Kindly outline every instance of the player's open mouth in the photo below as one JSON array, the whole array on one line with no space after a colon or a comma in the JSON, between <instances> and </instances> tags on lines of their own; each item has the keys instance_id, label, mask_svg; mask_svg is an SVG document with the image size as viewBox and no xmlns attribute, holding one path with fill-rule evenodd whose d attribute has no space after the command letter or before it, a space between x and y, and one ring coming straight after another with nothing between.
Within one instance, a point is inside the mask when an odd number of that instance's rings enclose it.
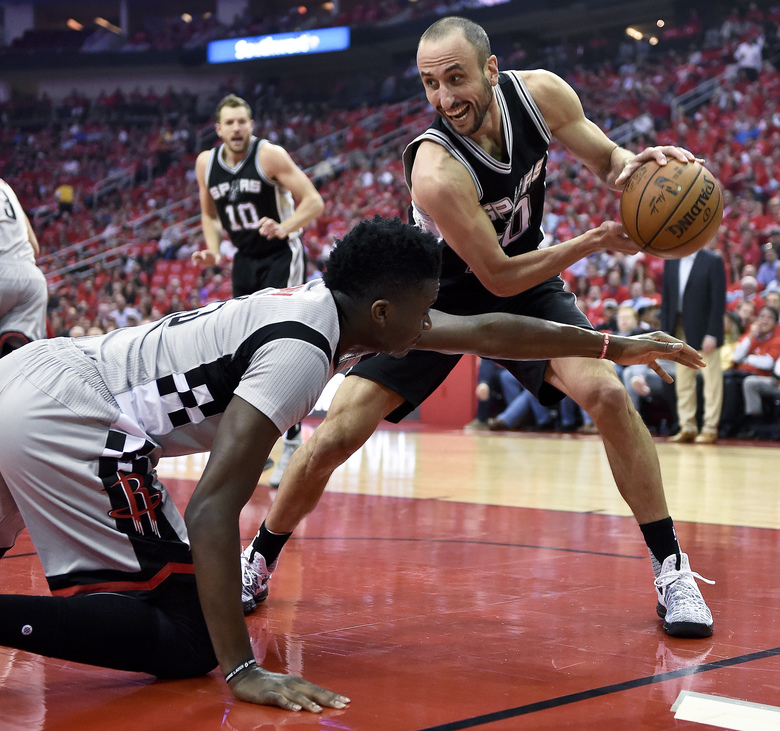
<instances>
[{"instance_id":1,"label":"player's open mouth","mask_svg":"<svg viewBox=\"0 0 780 731\"><path fill-rule=\"evenodd\" d=\"M447 118L455 122L462 121L466 116L469 110L470 104L465 104L456 111L451 111L446 113Z\"/></svg>"}]
</instances>

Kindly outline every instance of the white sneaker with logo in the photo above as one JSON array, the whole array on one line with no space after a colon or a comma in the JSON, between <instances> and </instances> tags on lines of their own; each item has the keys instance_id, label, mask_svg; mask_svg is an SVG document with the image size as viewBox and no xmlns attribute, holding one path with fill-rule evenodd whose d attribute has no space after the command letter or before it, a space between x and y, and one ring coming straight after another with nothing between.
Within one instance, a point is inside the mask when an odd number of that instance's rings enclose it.
<instances>
[{"instance_id":1,"label":"white sneaker with logo","mask_svg":"<svg viewBox=\"0 0 780 731\"><path fill-rule=\"evenodd\" d=\"M244 613L248 614L255 610L258 604L264 602L268 595L268 582L278 563L278 558L270 567L266 566L265 558L250 545L241 553L242 581L242 602Z\"/></svg>"},{"instance_id":2,"label":"white sneaker with logo","mask_svg":"<svg viewBox=\"0 0 780 731\"><path fill-rule=\"evenodd\" d=\"M713 585L715 582L705 578L695 572L691 571L687 554L682 553L680 569L676 569L676 555L670 555L663 562L660 575L654 580L658 596L657 610L658 616L664 619L663 627L667 634L676 637L710 637L713 631L713 619L697 585L696 578Z\"/></svg>"},{"instance_id":3,"label":"white sneaker with logo","mask_svg":"<svg viewBox=\"0 0 780 731\"><path fill-rule=\"evenodd\" d=\"M269 480L270 487L277 488L281 482L284 471L294 452L302 445L303 441L300 431L295 438L291 439L283 438L283 452L281 457Z\"/></svg>"}]
</instances>

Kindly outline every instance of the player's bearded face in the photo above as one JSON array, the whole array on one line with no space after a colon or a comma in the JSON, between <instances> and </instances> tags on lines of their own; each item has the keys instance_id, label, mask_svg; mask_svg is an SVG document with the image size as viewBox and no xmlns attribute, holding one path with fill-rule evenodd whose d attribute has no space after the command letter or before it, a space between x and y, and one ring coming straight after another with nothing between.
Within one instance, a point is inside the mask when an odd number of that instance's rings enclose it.
<instances>
[{"instance_id":1,"label":"player's bearded face","mask_svg":"<svg viewBox=\"0 0 780 731\"><path fill-rule=\"evenodd\" d=\"M451 123L458 133L467 136L471 135L477 132L483 124L489 110L493 94L493 89L487 77L481 73L478 90L469 101L458 97L445 109L441 104L436 107L437 112Z\"/></svg>"},{"instance_id":2,"label":"player's bearded face","mask_svg":"<svg viewBox=\"0 0 780 731\"><path fill-rule=\"evenodd\" d=\"M477 132L483 124L491 103L493 94L493 89L487 77L483 74L481 78L481 93L475 99L472 105L473 109L473 119L471 124L463 134L468 136Z\"/></svg>"},{"instance_id":3,"label":"player's bearded face","mask_svg":"<svg viewBox=\"0 0 780 731\"><path fill-rule=\"evenodd\" d=\"M418 50L418 67L428 100L440 115L460 134L466 136L475 134L484 124L493 100L493 87L490 79L497 72L493 56L483 64L478 63L476 50L461 36L454 35L439 42L422 42Z\"/></svg>"},{"instance_id":4,"label":"player's bearded face","mask_svg":"<svg viewBox=\"0 0 780 731\"><path fill-rule=\"evenodd\" d=\"M228 109L222 112L219 124L217 126L217 131L218 135L233 153L241 153L247 150L251 139L252 129L252 121L249 116L243 108Z\"/></svg>"}]
</instances>

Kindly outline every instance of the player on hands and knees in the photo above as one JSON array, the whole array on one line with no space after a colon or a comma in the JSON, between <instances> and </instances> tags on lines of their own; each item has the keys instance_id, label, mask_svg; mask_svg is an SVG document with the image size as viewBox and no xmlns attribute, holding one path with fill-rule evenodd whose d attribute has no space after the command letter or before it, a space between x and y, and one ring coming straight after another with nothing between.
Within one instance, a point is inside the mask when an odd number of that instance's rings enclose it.
<instances>
[{"instance_id":1,"label":"player on hands and knees","mask_svg":"<svg viewBox=\"0 0 780 731\"><path fill-rule=\"evenodd\" d=\"M20 530L27 527L54 596L0 596L0 645L67 660L173 678L195 677L219 665L237 699L319 712L323 706L343 708L349 700L292 676L267 672L256 665L240 602L239 513L256 486L268 454L279 435L309 412L330 378L368 353L383 351L399 355L407 352L430 326L429 310L438 290L440 251L435 238L395 220L360 224L336 246L324 279L296 288L261 292L92 338L58 338L34 342L0 360L0 553L12 546ZM210 451L209 461L182 517L154 470L160 457Z\"/></svg>"},{"instance_id":2,"label":"player on hands and knees","mask_svg":"<svg viewBox=\"0 0 780 731\"><path fill-rule=\"evenodd\" d=\"M574 90L558 76L543 70L500 72L484 29L469 20L450 16L434 23L420 38L416 63L429 102L438 114L432 125L409 145L403 156L415 224L443 238L443 272L436 309L460 315L501 310L590 328L573 295L564 291L559 271L601 249L634 254L638 250L619 223L611 221L557 246L540 249L548 145L554 137L609 187L620 191L632 173L645 161L694 161L693 153L675 146L652 147L635 154L616 145L586 116ZM567 395L587 411L600 431L616 484L638 522L650 553L658 597L658 612L666 615L664 627L671 635L706 636L712 633L712 618L678 543L665 498L658 458L650 435L611 365L595 359L559 358L548 361L502 363L546 406ZM365 442L384 417L397 422L432 393L456 364L458 357L415 351L401 361L380 356L355 367L338 389L325 420L289 463L273 505L252 546L272 566L285 537L315 505L332 471ZM268 581L247 575L254 567L245 563L245 583L264 590Z\"/></svg>"}]
</instances>

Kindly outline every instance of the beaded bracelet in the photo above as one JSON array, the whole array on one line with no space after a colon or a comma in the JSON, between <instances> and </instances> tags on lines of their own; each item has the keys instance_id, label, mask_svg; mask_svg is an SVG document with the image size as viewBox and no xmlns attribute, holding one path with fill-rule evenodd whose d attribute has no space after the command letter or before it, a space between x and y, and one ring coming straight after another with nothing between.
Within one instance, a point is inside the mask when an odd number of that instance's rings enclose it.
<instances>
[{"instance_id":1,"label":"beaded bracelet","mask_svg":"<svg viewBox=\"0 0 780 731\"><path fill-rule=\"evenodd\" d=\"M597 359L604 359L606 356L608 348L610 341L610 337L609 333L604 332L603 335L603 346L600 354Z\"/></svg>"},{"instance_id":2,"label":"beaded bracelet","mask_svg":"<svg viewBox=\"0 0 780 731\"><path fill-rule=\"evenodd\" d=\"M235 677L242 672L252 666L257 664L256 660L253 658L242 663L225 675L225 681L228 683Z\"/></svg>"}]
</instances>

